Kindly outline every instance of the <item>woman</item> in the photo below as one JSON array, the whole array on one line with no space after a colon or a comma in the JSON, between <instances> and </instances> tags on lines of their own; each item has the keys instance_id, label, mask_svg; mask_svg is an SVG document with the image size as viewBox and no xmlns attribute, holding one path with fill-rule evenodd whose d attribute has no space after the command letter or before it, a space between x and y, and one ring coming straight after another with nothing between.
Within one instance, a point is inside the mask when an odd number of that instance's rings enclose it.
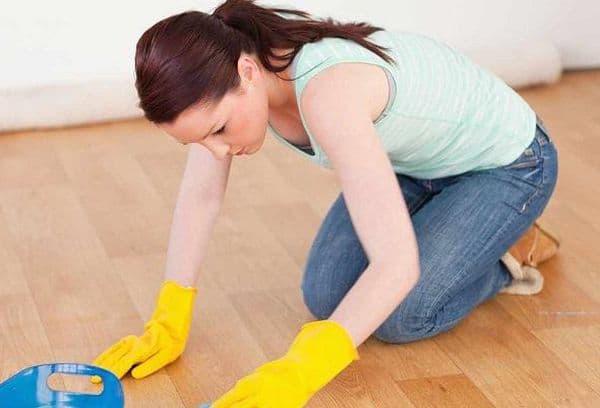
<instances>
[{"instance_id":1,"label":"woman","mask_svg":"<svg viewBox=\"0 0 600 408\"><path fill-rule=\"evenodd\" d=\"M313 20L305 11L261 7L248 0L227 0L210 15L192 11L168 17L148 29L139 40L136 52L136 85L145 116L181 144L192 144L176 207L168 250L166 276L155 311L142 336L127 336L98 357L94 362L122 376L134 366L132 376L142 378L173 361L183 352L190 327L198 271L224 193L232 155L254 155L263 144L267 126L281 143L318 164L333 169L343 189L320 228L307 260L302 287L306 305L318 320L304 324L285 355L259 367L215 402L212 407L299 407L359 356L356 348L372 334L384 342L402 343L430 337L454 327L478 305L499 292L530 294L541 290L541 275L522 257L525 252L531 265L550 256L557 246L534 247L526 237L535 233L549 239L535 224L553 192L557 175L557 154L553 142L530 106L510 87L451 48L425 36L406 32L394 33L362 23L347 24Z\"/></svg>"}]
</instances>

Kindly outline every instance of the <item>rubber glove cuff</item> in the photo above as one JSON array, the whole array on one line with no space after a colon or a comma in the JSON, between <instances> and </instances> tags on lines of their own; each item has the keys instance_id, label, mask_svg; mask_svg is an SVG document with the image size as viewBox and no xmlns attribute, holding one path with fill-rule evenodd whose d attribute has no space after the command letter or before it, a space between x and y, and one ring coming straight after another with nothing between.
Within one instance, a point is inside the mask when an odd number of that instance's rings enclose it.
<instances>
[{"instance_id":1,"label":"rubber glove cuff","mask_svg":"<svg viewBox=\"0 0 600 408\"><path fill-rule=\"evenodd\" d=\"M304 324L286 353L282 358L295 364L307 387L307 391L311 396L323 387L352 362L361 359L349 333L340 323L332 320L318 320Z\"/></svg>"},{"instance_id":2,"label":"rubber glove cuff","mask_svg":"<svg viewBox=\"0 0 600 408\"><path fill-rule=\"evenodd\" d=\"M150 320L143 326L147 329L154 324L160 324L168 330L170 337L180 346L181 351L184 349L189 333L195 299L197 292L197 288L193 287L185 287L172 280L166 280L162 285L157 300L155 309Z\"/></svg>"}]
</instances>

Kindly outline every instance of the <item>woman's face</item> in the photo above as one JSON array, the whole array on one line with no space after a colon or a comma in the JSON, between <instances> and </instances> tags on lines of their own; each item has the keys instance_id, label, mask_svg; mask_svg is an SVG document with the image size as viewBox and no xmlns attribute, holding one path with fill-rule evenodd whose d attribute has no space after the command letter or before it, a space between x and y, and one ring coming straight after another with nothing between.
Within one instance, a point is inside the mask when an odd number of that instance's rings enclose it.
<instances>
[{"instance_id":1,"label":"woman's face","mask_svg":"<svg viewBox=\"0 0 600 408\"><path fill-rule=\"evenodd\" d=\"M242 92L231 92L225 95L218 104L211 106L201 103L190 107L181 113L173 123L157 125L181 144L194 143L200 143L210 150L217 159L222 160L228 155L245 154L253 154L261 148L265 138L269 113L269 102L267 85L264 75L255 63L241 57L238 66L242 81L240 85Z\"/></svg>"}]
</instances>

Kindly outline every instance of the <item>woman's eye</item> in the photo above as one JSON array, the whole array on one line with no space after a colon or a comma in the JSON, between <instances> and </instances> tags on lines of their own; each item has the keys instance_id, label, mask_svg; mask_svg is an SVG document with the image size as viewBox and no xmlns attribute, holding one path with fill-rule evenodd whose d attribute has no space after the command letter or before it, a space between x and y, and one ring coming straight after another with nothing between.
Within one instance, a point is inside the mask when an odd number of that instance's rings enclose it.
<instances>
[{"instance_id":1,"label":"woman's eye","mask_svg":"<svg viewBox=\"0 0 600 408\"><path fill-rule=\"evenodd\" d=\"M222 128L215 132L215 134L220 134L224 132L225 126L225 124Z\"/></svg>"}]
</instances>

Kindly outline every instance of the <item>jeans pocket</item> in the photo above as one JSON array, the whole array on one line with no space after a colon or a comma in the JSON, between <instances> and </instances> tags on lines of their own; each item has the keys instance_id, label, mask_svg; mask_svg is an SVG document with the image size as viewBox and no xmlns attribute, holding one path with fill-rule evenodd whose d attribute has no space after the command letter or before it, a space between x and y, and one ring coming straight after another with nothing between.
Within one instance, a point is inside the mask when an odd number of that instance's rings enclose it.
<instances>
[{"instance_id":1,"label":"jeans pocket","mask_svg":"<svg viewBox=\"0 0 600 408\"><path fill-rule=\"evenodd\" d=\"M500 177L506 182L506 190L502 194L504 202L513 208L519 213L523 213L531 201L541 191L544 176L543 169L544 160L542 156L541 146L535 137L533 142L525 149L519 157L512 162L497 169Z\"/></svg>"}]
</instances>

